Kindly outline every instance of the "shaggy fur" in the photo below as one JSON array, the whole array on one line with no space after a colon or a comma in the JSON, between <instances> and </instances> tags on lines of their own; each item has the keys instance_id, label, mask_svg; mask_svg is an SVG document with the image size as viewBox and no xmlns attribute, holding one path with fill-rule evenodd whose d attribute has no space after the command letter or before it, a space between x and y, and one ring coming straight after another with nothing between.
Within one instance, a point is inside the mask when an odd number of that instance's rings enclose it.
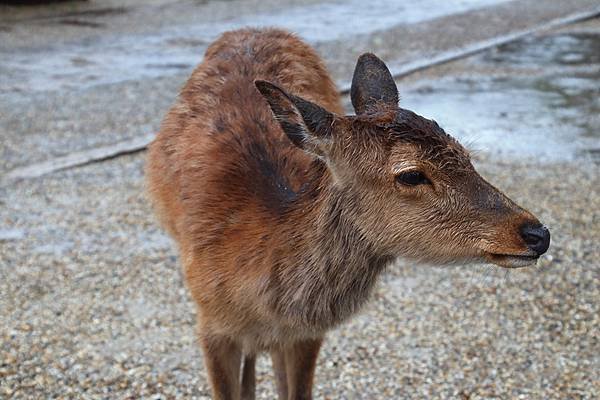
<instances>
[{"instance_id":1,"label":"shaggy fur","mask_svg":"<svg viewBox=\"0 0 600 400\"><path fill-rule=\"evenodd\" d=\"M397 107L397 88L382 61L368 54L360 58L353 81L352 98L357 115L343 117L338 93L323 64L311 48L289 33L274 29L260 30L248 29L226 33L207 50L203 63L195 70L162 124L160 133L150 147L147 168L149 192L162 223L178 243L188 288L197 304L199 333L215 399L254 399L254 358L259 351L271 351L281 399L310 398L316 356L325 333L357 312L367 300L379 273L398 256L437 262L473 261L496 255L531 255L517 231L523 221L537 221L482 179L472 167L466 151L434 122ZM432 184L409 187L397 183L396 176L409 169L419 169Z\"/></svg>"}]
</instances>

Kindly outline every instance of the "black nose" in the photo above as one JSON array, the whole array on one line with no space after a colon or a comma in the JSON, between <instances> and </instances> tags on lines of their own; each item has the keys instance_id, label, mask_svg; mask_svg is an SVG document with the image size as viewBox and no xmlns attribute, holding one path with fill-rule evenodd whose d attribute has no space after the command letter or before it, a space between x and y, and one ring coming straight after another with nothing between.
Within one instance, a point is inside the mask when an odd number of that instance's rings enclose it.
<instances>
[{"instance_id":1,"label":"black nose","mask_svg":"<svg viewBox=\"0 0 600 400\"><path fill-rule=\"evenodd\" d=\"M530 223L526 223L521 226L521 231L520 229L521 236L528 247L538 255L541 255L546 252L549 247L550 241L550 233L548 229L544 226L538 223L534 224Z\"/></svg>"}]
</instances>

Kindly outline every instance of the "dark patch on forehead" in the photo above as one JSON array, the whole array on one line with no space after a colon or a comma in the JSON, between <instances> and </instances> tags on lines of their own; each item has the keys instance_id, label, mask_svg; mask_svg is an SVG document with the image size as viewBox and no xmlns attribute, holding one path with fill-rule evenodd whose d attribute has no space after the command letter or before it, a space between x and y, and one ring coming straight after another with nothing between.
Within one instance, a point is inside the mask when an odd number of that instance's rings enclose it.
<instances>
[{"instance_id":1,"label":"dark patch on forehead","mask_svg":"<svg viewBox=\"0 0 600 400\"><path fill-rule=\"evenodd\" d=\"M457 144L456 140L446 133L435 121L424 118L409 110L399 109L392 123L385 126L389 131L390 135L394 138L403 141L415 143L431 144L437 146Z\"/></svg>"},{"instance_id":2,"label":"dark patch on forehead","mask_svg":"<svg viewBox=\"0 0 600 400\"><path fill-rule=\"evenodd\" d=\"M470 165L468 153L458 141L448 134L433 120L426 119L411 111L400 108L397 112L393 122L382 126L393 141L409 143L419 146L423 152L424 158L434 161L462 165Z\"/></svg>"}]
</instances>

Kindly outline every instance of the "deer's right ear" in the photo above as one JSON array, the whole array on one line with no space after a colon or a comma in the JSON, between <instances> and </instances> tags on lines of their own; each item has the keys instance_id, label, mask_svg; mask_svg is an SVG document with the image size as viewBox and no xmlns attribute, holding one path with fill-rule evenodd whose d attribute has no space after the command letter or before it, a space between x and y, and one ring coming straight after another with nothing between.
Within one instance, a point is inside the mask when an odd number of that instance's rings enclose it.
<instances>
[{"instance_id":1,"label":"deer's right ear","mask_svg":"<svg viewBox=\"0 0 600 400\"><path fill-rule=\"evenodd\" d=\"M377 107L377 105L382 103L390 107L397 107L399 99L397 87L391 74L384 62L372 53L364 53L358 59L353 76L351 87L351 100L354 108L357 115L367 113Z\"/></svg>"},{"instance_id":2,"label":"deer's right ear","mask_svg":"<svg viewBox=\"0 0 600 400\"><path fill-rule=\"evenodd\" d=\"M334 119L334 115L321 107L311 102L287 93L281 87L266 81L256 80L255 85L259 91L266 99L274 115L284 132L295 145L306 151L314 154L320 157L325 157L328 148L332 139L332 126Z\"/></svg>"}]
</instances>

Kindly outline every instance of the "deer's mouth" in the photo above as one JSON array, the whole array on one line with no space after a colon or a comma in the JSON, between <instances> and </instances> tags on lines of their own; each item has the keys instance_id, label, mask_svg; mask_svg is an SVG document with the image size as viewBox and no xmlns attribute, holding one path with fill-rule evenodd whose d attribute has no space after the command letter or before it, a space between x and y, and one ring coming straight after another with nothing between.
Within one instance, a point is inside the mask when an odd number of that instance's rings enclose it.
<instances>
[{"instance_id":1,"label":"deer's mouth","mask_svg":"<svg viewBox=\"0 0 600 400\"><path fill-rule=\"evenodd\" d=\"M486 259L490 262L499 266L506 268L520 268L535 265L539 257L540 256L524 255L496 254L494 253L486 253Z\"/></svg>"}]
</instances>

